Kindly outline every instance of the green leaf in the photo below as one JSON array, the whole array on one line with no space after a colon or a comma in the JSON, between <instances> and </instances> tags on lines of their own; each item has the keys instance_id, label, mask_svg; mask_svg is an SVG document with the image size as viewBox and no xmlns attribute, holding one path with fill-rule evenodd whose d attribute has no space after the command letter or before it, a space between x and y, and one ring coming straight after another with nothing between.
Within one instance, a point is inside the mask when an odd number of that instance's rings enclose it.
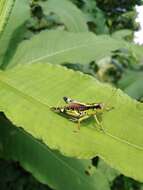
<instances>
[{"instance_id":1,"label":"green leaf","mask_svg":"<svg viewBox=\"0 0 143 190\"><path fill-rule=\"evenodd\" d=\"M101 171L107 178L111 185L113 181L119 174L120 176L120 173L116 170L113 168L112 168L108 165L101 159L100 159L97 167L99 171Z\"/></svg>"},{"instance_id":2,"label":"green leaf","mask_svg":"<svg viewBox=\"0 0 143 190\"><path fill-rule=\"evenodd\" d=\"M40 61L45 62L49 61L51 63L56 63L56 64L65 62L76 63L88 63L94 60L98 60L107 55L111 54L111 51L124 47L124 48L129 46L131 48L130 44L123 42L125 41L118 40L120 41L110 38L111 37L105 35L97 36L89 32L85 33L72 33L61 31L52 31L48 32L42 32L30 40L28 40L20 44L13 58L7 67L11 67L19 63L23 64L28 63L34 63ZM143 49L143 48L139 47L141 48L142 51Z\"/></svg>"},{"instance_id":3,"label":"green leaf","mask_svg":"<svg viewBox=\"0 0 143 190\"><path fill-rule=\"evenodd\" d=\"M117 32L112 33L112 37L116 38L117 39L124 39L129 36L132 36L133 31L128 29L124 29L120 30L115 31Z\"/></svg>"},{"instance_id":4,"label":"green leaf","mask_svg":"<svg viewBox=\"0 0 143 190\"><path fill-rule=\"evenodd\" d=\"M0 41L0 50L1 48L0 55L0 67L4 69L7 65L9 61L10 60L11 60L14 53L20 41L22 42L25 31L25 23L29 17L30 13L29 8L29 0L15 0L14 6L11 13L10 17L4 31L3 32Z\"/></svg>"},{"instance_id":5,"label":"green leaf","mask_svg":"<svg viewBox=\"0 0 143 190\"><path fill-rule=\"evenodd\" d=\"M7 23L12 9L14 4L14 0L0 0L0 36L5 27Z\"/></svg>"},{"instance_id":6,"label":"green leaf","mask_svg":"<svg viewBox=\"0 0 143 190\"><path fill-rule=\"evenodd\" d=\"M61 0L59 4L59 0L48 0L48 1L41 3L43 9L45 14L47 14L51 12L54 13L59 16L60 20L64 23L68 31L73 32L86 32L88 31L88 27L87 26L85 17L83 13L71 2L67 0Z\"/></svg>"},{"instance_id":7,"label":"green leaf","mask_svg":"<svg viewBox=\"0 0 143 190\"><path fill-rule=\"evenodd\" d=\"M22 130L16 128L7 120L0 114L0 143L3 148L2 154L4 158L8 159L12 159L20 162L20 164L41 182L48 185L53 188L57 190L61 190L66 189L71 190L75 189L82 190L110 190L108 181L103 174L94 167L92 165L90 160L80 160L73 158L69 158L61 155L59 152L50 150L49 148L39 141L37 141L29 135Z\"/></svg>"},{"instance_id":8,"label":"green leaf","mask_svg":"<svg viewBox=\"0 0 143 190\"><path fill-rule=\"evenodd\" d=\"M96 33L100 35L101 34L109 34L109 30L106 24L106 18L103 12L104 11L100 11L102 10L98 8L97 7L96 12L97 10L95 19L96 29Z\"/></svg>"},{"instance_id":9,"label":"green leaf","mask_svg":"<svg viewBox=\"0 0 143 190\"><path fill-rule=\"evenodd\" d=\"M20 65L10 70L4 72L0 72L0 110L4 112L7 118L9 118L16 126L21 127L36 138L41 140L51 148L60 150L65 155L88 159L98 155L111 165L113 167L117 168L120 172L139 180L143 181L143 167L142 163L143 157L143 137L142 139L143 129L142 125L143 121L143 104L133 100L122 92L120 90L116 91L110 86L100 83L92 77L70 70L64 68L58 65L46 64L32 64L24 66ZM57 106L64 95L83 102L102 102L115 108L108 112L104 111L101 121L106 133L99 131L95 121L91 119L87 122L82 122L80 132L74 132L78 124L72 122L65 118L51 111L50 106ZM62 102L58 105L65 105Z\"/></svg>"},{"instance_id":10,"label":"green leaf","mask_svg":"<svg viewBox=\"0 0 143 190\"><path fill-rule=\"evenodd\" d=\"M141 71L132 71L128 70L130 71L126 71L124 75L120 81L119 82L118 86L122 89L124 89L125 92L133 98L140 99L142 96L143 98L143 72Z\"/></svg>"}]
</instances>

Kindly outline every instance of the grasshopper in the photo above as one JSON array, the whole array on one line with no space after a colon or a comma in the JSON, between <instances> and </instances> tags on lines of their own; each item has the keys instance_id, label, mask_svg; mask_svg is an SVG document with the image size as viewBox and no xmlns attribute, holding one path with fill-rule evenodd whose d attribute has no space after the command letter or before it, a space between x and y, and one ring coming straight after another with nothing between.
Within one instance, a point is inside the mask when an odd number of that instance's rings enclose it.
<instances>
[{"instance_id":1,"label":"grasshopper","mask_svg":"<svg viewBox=\"0 0 143 190\"><path fill-rule=\"evenodd\" d=\"M104 131L104 130L101 123L98 118L99 115L103 114L103 113L105 110L108 111L112 109L113 108L107 108L104 103L82 103L72 99L68 97L63 97L63 100L68 104L62 107L51 107L51 109L55 112L63 115L64 116L69 118L70 120L78 123L77 127L80 129L80 123L85 120L91 117L94 117L96 121L96 122L102 131Z\"/></svg>"}]
</instances>

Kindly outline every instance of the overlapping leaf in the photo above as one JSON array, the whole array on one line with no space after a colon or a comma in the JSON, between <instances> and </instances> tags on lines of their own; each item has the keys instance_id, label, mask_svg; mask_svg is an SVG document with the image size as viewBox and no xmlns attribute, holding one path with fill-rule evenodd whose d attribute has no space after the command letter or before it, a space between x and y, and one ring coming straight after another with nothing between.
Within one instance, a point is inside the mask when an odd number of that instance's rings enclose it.
<instances>
[{"instance_id":1,"label":"overlapping leaf","mask_svg":"<svg viewBox=\"0 0 143 190\"><path fill-rule=\"evenodd\" d=\"M139 100L139 99L143 97L143 73L142 71L138 72L140 71L127 71L122 78L123 79L119 81L119 84L118 84L121 89L125 89L123 90L132 97Z\"/></svg>"},{"instance_id":2,"label":"overlapping leaf","mask_svg":"<svg viewBox=\"0 0 143 190\"><path fill-rule=\"evenodd\" d=\"M111 53L111 51L124 47L125 48L130 48L131 50L135 50L135 54L139 57L143 57L141 52L143 48L125 42L120 40L119 41L111 38L110 37L105 35L97 36L89 32L85 33L72 33L61 31L52 31L48 32L42 32L38 35L32 38L31 40L21 43L18 48L13 58L7 67L11 67L17 64L22 64L35 63L40 61L44 62L48 61L51 63L61 63L65 62L76 63L89 63L90 61L97 60Z\"/></svg>"},{"instance_id":3,"label":"overlapping leaf","mask_svg":"<svg viewBox=\"0 0 143 190\"><path fill-rule=\"evenodd\" d=\"M30 40L25 41L19 45L19 46L13 58L7 67L11 67L15 65L20 63L21 64L34 63L40 61L44 62L48 61L51 63L61 63L65 62L76 63L88 63L96 59L97 60L111 53L111 51L124 47L129 47L129 46L128 42L127 44L123 41L120 40L118 41L109 37L105 35L97 36L89 32L85 33L72 33L61 31L52 31L48 32L42 32ZM134 48L131 45L130 48ZM142 55L140 52L140 56Z\"/></svg>"},{"instance_id":4,"label":"overlapping leaf","mask_svg":"<svg viewBox=\"0 0 143 190\"><path fill-rule=\"evenodd\" d=\"M87 32L88 30L87 23L86 25L86 20L84 15L81 11L81 10L76 7L73 3L68 0L61 0L59 4L59 0L49 0L45 2L41 2L41 4L45 14L52 13L54 13L59 16L60 20L64 23L68 31L73 32Z\"/></svg>"},{"instance_id":5,"label":"overlapping leaf","mask_svg":"<svg viewBox=\"0 0 143 190\"><path fill-rule=\"evenodd\" d=\"M0 0L0 35L1 33L4 29L5 26L8 21L9 16L13 6L14 2L14 0Z\"/></svg>"},{"instance_id":6,"label":"overlapping leaf","mask_svg":"<svg viewBox=\"0 0 143 190\"><path fill-rule=\"evenodd\" d=\"M25 23L29 17L29 12L30 14L29 7L29 0L23 0L21 1L17 0L13 0L14 1L14 5L9 19L7 24L2 34L0 41L0 50L1 48L0 55L0 66L5 69L9 61L12 57L19 43L23 38L25 30ZM12 0L9 0L5 1L3 0L6 9L9 9L9 6L12 4Z\"/></svg>"}]
</instances>

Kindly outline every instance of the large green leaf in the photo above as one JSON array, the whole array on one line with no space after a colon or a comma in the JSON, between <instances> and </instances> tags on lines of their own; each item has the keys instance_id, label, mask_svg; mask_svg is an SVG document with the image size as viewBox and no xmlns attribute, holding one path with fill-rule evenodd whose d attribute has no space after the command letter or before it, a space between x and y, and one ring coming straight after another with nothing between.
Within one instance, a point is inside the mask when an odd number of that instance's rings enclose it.
<instances>
[{"instance_id":1,"label":"large green leaf","mask_svg":"<svg viewBox=\"0 0 143 190\"><path fill-rule=\"evenodd\" d=\"M24 39L23 38L25 30L25 23L29 17L30 13L29 8L29 0L24 0L18 1L20 0L15 0L15 1L10 17L6 26L2 34L0 41L0 65L3 69L4 68L8 65L7 64L12 57L20 41ZM12 1L10 0L9 1L5 1L5 2L9 2L8 5L11 2L12 5Z\"/></svg>"},{"instance_id":2,"label":"large green leaf","mask_svg":"<svg viewBox=\"0 0 143 190\"><path fill-rule=\"evenodd\" d=\"M54 13L59 16L60 20L64 23L68 31L75 32L87 32L88 30L87 23L86 25L86 20L84 15L73 3L68 0L60 0L60 2L59 4L59 0L49 0L47 1L41 3L41 4L43 8L45 14L47 14L51 12Z\"/></svg>"},{"instance_id":3,"label":"large green leaf","mask_svg":"<svg viewBox=\"0 0 143 190\"><path fill-rule=\"evenodd\" d=\"M118 49L122 47L128 47L136 49L132 45L120 40L119 41L111 38L110 37L105 35L97 36L89 32L85 33L72 33L61 31L52 31L48 32L42 32L30 40L24 42L20 44L13 58L7 67L11 67L16 64L21 63L21 64L41 61L44 62L48 61L52 63L61 63L65 62L78 63L87 63L96 59L97 60L111 53L111 51ZM142 56L142 54L140 51L140 56ZM143 48L139 47L141 48L142 51L143 49Z\"/></svg>"},{"instance_id":4,"label":"large green leaf","mask_svg":"<svg viewBox=\"0 0 143 190\"><path fill-rule=\"evenodd\" d=\"M142 172L143 168L142 162L143 156L143 140L142 136L143 132L143 105L130 98L119 90L115 92L110 86L100 83L90 76L86 75L66 69L60 66L49 64L31 64L24 66L20 65L10 70L0 73L0 108L13 123L19 127L23 127L25 131L33 135L35 138L40 139L51 148L60 150L63 154L80 158L90 158L97 155L101 157L112 166L116 168L125 174L139 180L143 180L143 176ZM68 96L83 102L103 102L115 108L108 112L103 112L102 123L106 132L106 134L96 129L96 124L94 120L82 123L80 132L75 133L74 131L77 126L76 124L61 116L60 116L49 109L50 106L57 106L63 96Z\"/></svg>"},{"instance_id":5,"label":"large green leaf","mask_svg":"<svg viewBox=\"0 0 143 190\"><path fill-rule=\"evenodd\" d=\"M125 43L124 41L119 40L115 40L106 35L96 36L94 34L90 33L77 33L79 34L70 33L62 31L52 31L48 32L43 32L38 35L34 37L30 40L22 43L19 47L14 57L9 66L10 67L16 64L21 63L21 64L26 63L36 62L40 61L44 62L49 61L52 63L60 63L64 62L81 63L86 63L92 61L96 59L97 60L111 53L111 51L124 47L129 48L132 50L136 50L136 54L141 57L142 55L141 50L143 50L143 48L141 47L136 48L136 46L129 43Z\"/></svg>"},{"instance_id":6,"label":"large green leaf","mask_svg":"<svg viewBox=\"0 0 143 190\"><path fill-rule=\"evenodd\" d=\"M109 184L103 173L92 166L91 161L87 160L77 160L79 159L65 157L56 151L52 151L46 146L40 142L36 140L22 130L16 128L8 121L1 115L0 122L0 147L4 147L0 150L2 156L7 159L14 159L15 161L19 161L24 168L29 171L41 182L49 185L53 188L57 190L61 190L66 189L71 190L75 189L82 190L86 189L93 190L109 190ZM88 174L89 171L89 176Z\"/></svg>"},{"instance_id":7,"label":"large green leaf","mask_svg":"<svg viewBox=\"0 0 143 190\"><path fill-rule=\"evenodd\" d=\"M4 28L6 25L8 21L8 19L10 15L12 8L14 4L14 0L0 0L0 35L1 33L4 29Z\"/></svg>"}]
</instances>

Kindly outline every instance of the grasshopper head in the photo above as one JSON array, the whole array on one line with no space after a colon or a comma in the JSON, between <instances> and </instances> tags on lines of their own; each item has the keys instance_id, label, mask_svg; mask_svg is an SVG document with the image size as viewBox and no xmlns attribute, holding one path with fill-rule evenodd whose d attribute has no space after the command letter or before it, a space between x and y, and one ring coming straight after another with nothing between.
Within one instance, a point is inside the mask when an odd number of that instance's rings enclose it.
<instances>
[{"instance_id":1,"label":"grasshopper head","mask_svg":"<svg viewBox=\"0 0 143 190\"><path fill-rule=\"evenodd\" d=\"M102 113L105 108L105 104L103 103L99 103L94 105L94 110L99 113Z\"/></svg>"}]
</instances>

